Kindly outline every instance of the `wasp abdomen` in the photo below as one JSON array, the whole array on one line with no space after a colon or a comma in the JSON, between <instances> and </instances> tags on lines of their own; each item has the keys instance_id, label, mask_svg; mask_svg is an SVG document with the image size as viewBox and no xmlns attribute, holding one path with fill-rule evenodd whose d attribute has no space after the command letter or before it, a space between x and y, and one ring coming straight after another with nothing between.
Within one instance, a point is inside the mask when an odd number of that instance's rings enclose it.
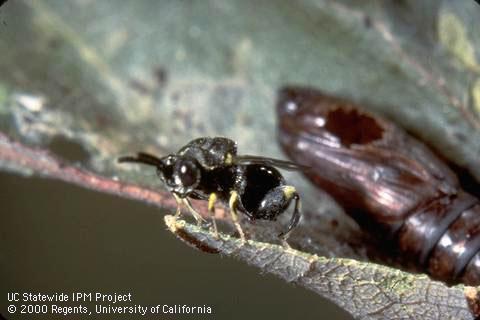
<instances>
[{"instance_id":1,"label":"wasp abdomen","mask_svg":"<svg viewBox=\"0 0 480 320\"><path fill-rule=\"evenodd\" d=\"M282 198L283 193L279 187L283 186L285 182L280 173L274 168L261 165L250 165L248 166L239 166L238 169L244 178L236 183L236 188L240 193L240 209L251 219L275 220L277 215L274 213L285 210L288 203L287 201L275 201Z\"/></svg>"},{"instance_id":2,"label":"wasp abdomen","mask_svg":"<svg viewBox=\"0 0 480 320\"><path fill-rule=\"evenodd\" d=\"M286 153L297 162L312 167L306 174L314 183L331 194L361 226L392 243L403 256L403 260L412 262L419 268L428 272L435 278L449 282L460 281L472 285L480 285L480 205L478 199L461 190L456 175L423 144L409 135L393 123L363 110L355 104L329 96L311 88L289 87L280 91L277 109L280 124L279 139Z\"/></svg>"}]
</instances>

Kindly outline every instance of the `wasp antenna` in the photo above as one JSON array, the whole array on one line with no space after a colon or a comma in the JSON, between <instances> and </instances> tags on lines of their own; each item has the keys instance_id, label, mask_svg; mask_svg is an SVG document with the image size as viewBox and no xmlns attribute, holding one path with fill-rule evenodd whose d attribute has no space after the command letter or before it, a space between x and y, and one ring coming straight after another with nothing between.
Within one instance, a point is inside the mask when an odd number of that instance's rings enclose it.
<instances>
[{"instance_id":1,"label":"wasp antenna","mask_svg":"<svg viewBox=\"0 0 480 320\"><path fill-rule=\"evenodd\" d=\"M136 157L134 156L125 156L118 158L117 162L122 163L129 163L127 162L134 163L140 163L157 167L162 165L161 160L153 156L143 153L139 152Z\"/></svg>"},{"instance_id":2,"label":"wasp antenna","mask_svg":"<svg viewBox=\"0 0 480 320\"><path fill-rule=\"evenodd\" d=\"M138 162L137 158L130 156L122 156L124 157L119 157L117 160L118 163L133 162Z\"/></svg>"},{"instance_id":3,"label":"wasp antenna","mask_svg":"<svg viewBox=\"0 0 480 320\"><path fill-rule=\"evenodd\" d=\"M159 164L161 164L161 159L151 154L143 152L138 152L137 154L137 158L140 159L149 160L147 161L155 162Z\"/></svg>"}]
</instances>

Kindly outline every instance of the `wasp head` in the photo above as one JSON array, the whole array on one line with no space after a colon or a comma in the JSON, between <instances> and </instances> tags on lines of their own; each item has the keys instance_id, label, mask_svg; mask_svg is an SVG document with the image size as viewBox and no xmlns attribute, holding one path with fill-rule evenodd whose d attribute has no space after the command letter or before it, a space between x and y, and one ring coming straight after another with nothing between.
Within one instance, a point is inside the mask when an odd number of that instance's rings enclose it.
<instances>
[{"instance_id":1,"label":"wasp head","mask_svg":"<svg viewBox=\"0 0 480 320\"><path fill-rule=\"evenodd\" d=\"M200 183L201 171L199 163L193 158L174 155L170 155L161 159L161 161L157 166L157 173L161 180L166 184L169 191L174 193L182 197L188 196L198 185Z\"/></svg>"},{"instance_id":2,"label":"wasp head","mask_svg":"<svg viewBox=\"0 0 480 320\"><path fill-rule=\"evenodd\" d=\"M158 176L166 185L169 191L176 194L182 198L188 196L197 187L200 182L201 176L201 167L197 160L191 157L174 155L174 154L160 158L144 152L140 152L135 156L127 156L118 158L118 162L122 163L126 162L147 164L148 165L156 167Z\"/></svg>"}]
</instances>

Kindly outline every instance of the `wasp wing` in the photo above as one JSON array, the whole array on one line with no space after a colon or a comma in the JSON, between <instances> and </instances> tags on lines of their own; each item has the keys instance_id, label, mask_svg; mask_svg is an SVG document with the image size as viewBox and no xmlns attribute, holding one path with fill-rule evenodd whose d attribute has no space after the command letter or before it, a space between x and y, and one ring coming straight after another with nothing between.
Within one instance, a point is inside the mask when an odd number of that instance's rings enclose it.
<instances>
[{"instance_id":1,"label":"wasp wing","mask_svg":"<svg viewBox=\"0 0 480 320\"><path fill-rule=\"evenodd\" d=\"M234 163L240 165L248 165L252 164L272 166L291 171L307 171L311 167L302 165L292 162L284 160L277 159L265 157L250 155L238 155L234 157Z\"/></svg>"}]
</instances>

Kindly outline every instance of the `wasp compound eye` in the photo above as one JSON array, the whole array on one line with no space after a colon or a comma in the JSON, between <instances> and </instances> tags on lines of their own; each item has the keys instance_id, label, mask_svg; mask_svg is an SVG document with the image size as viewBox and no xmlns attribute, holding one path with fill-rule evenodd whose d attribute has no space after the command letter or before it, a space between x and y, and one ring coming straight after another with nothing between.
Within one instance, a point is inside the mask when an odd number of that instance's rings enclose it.
<instances>
[{"instance_id":1,"label":"wasp compound eye","mask_svg":"<svg viewBox=\"0 0 480 320\"><path fill-rule=\"evenodd\" d=\"M194 160L183 160L177 162L174 169L176 177L180 181L176 181L177 183L186 188L193 187L197 185L200 180L200 169L196 164Z\"/></svg>"}]
</instances>

